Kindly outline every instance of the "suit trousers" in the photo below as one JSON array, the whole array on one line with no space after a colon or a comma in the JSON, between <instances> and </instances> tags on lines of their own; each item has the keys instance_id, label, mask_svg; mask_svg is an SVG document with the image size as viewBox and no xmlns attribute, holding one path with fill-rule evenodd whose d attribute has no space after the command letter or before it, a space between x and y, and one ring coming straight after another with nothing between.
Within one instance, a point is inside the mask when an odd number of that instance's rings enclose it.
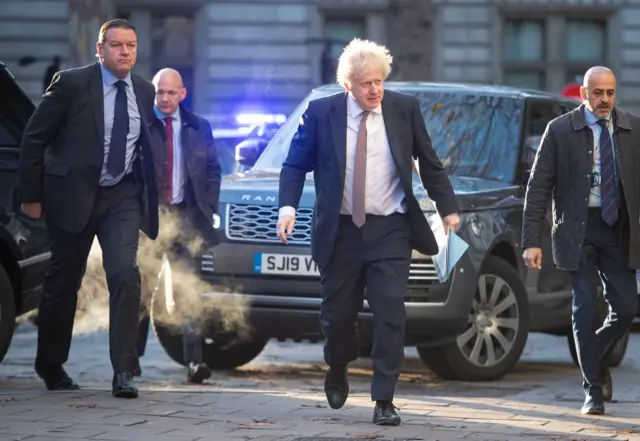
<instances>
[{"instance_id":1,"label":"suit trousers","mask_svg":"<svg viewBox=\"0 0 640 441\"><path fill-rule=\"evenodd\" d=\"M188 214L185 202L180 204L164 206L165 216L172 216L171 224L178 225L180 233L171 240L165 240L162 228L162 217L160 226L161 230L159 238L156 242L163 249L157 249L158 254L165 253L175 275L185 271L190 271L196 263L194 257L184 244L192 241L195 229L188 220ZM143 274L144 292L136 341L137 352L139 357L144 356L146 349L150 324L150 314L154 296L165 295L160 278L155 278L150 274ZM180 318L179 328L182 339L184 361L198 363L203 362L202 350L201 325L199 317L185 311L180 313ZM180 285L176 281L176 276L174 276L174 293L176 304L180 307ZM174 235L174 231L168 231L169 234Z\"/></svg>"},{"instance_id":2,"label":"suit trousers","mask_svg":"<svg viewBox=\"0 0 640 441\"><path fill-rule=\"evenodd\" d=\"M89 222L78 234L65 231L48 221L51 246L51 264L45 280L38 313L38 342L36 366L46 367L64 364L68 358L77 303L77 295L81 285L89 253L96 235L102 249L103 264L109 291L109 338L110 356L113 369L116 373L133 371L136 359L135 339L140 301L140 275L137 263L138 240L141 221L141 187L130 173L114 186L98 188Z\"/></svg>"},{"instance_id":3,"label":"suit trousers","mask_svg":"<svg viewBox=\"0 0 640 441\"><path fill-rule=\"evenodd\" d=\"M587 218L587 226L581 252L581 259L578 270L569 272L573 291L573 312L572 316L573 330L577 353L582 373L584 392L601 397L602 387L598 374L600 365L620 337L629 329L637 310L637 287L635 270L629 268L628 262L629 244L623 226L626 213L620 216L620 220L612 226L605 223L598 208L590 208ZM603 282L604 297L609 307L609 312L603 324L595 331L598 312L598 291L599 279Z\"/></svg>"},{"instance_id":4,"label":"suit trousers","mask_svg":"<svg viewBox=\"0 0 640 441\"><path fill-rule=\"evenodd\" d=\"M411 231L408 216L399 213L386 216L367 215L366 222L359 230L352 221L351 216L341 216L333 253L327 265L320 266L322 299L320 320L323 334L325 338L324 357L327 364L331 367L345 366L359 357L358 313L362 310L365 295L373 313L373 339L372 358L374 373L371 389L371 396L374 401L392 401L396 384L403 364L406 314L404 303L404 298L409 272L412 249L410 243Z\"/></svg>"}]
</instances>

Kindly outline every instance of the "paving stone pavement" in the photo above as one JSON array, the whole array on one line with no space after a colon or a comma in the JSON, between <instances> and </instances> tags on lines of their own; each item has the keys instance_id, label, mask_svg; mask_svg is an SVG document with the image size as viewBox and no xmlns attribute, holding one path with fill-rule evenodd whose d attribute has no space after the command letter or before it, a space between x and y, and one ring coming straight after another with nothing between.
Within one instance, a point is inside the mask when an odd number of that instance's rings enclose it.
<instances>
[{"instance_id":1,"label":"paving stone pavement","mask_svg":"<svg viewBox=\"0 0 640 441\"><path fill-rule=\"evenodd\" d=\"M106 336L89 336L75 339L68 371L82 384L82 391L47 393L31 371L33 335L20 334L0 370L0 441L26 440L31 441L90 440L181 441L185 440L340 441L357 439L398 440L547 440L568 441L609 439L640 441L640 335L633 336L625 363L613 371L616 402L607 405L607 416L589 418L578 413L582 400L577 369L569 360L561 339L546 336L530 338L522 363L502 381L489 383L456 383L435 380L410 353L399 384L395 403L403 420L401 427L384 428L371 424L372 406L368 394L371 373L369 360L361 360L350 370L351 396L342 410L331 410L324 399L320 345L270 345L259 360L234 373L216 373L210 382L197 386L184 386L184 370L169 361L164 365L155 342L149 347L152 359L143 359L143 376L139 384L142 393L137 401L111 398L108 375L110 368L104 345L100 356L92 352ZM548 350L562 347L562 360ZM94 360L92 365L79 365L78 358L84 363Z\"/></svg>"}]
</instances>

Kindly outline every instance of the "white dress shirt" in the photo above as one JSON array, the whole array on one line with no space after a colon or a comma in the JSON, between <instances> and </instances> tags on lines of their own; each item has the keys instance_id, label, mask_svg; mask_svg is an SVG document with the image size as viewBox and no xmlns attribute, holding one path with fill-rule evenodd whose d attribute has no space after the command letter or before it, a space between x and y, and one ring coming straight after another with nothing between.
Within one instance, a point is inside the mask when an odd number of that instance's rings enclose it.
<instances>
[{"instance_id":1,"label":"white dress shirt","mask_svg":"<svg viewBox=\"0 0 640 441\"><path fill-rule=\"evenodd\" d=\"M167 158L167 161L173 161L172 178L172 204L178 204L184 201L185 172L184 155L181 140L181 131L182 127L179 108L171 115L165 115L159 111L155 106L154 109L156 115L162 122L164 127L166 124L164 119L168 116L172 116L173 142L173 158Z\"/></svg>"},{"instance_id":2,"label":"white dress shirt","mask_svg":"<svg viewBox=\"0 0 640 441\"><path fill-rule=\"evenodd\" d=\"M390 150L381 105L371 111L366 121L367 135L367 161L365 199L365 213L373 215L388 215L398 212L402 213L406 212L406 206L404 202L405 195L402 189L397 169ZM353 180L356 146L359 125L363 115L363 110L350 95L347 99L347 124L345 177L341 210L342 215L352 215ZM287 215L295 216L295 208L288 206L280 208L279 214L280 218Z\"/></svg>"}]
</instances>

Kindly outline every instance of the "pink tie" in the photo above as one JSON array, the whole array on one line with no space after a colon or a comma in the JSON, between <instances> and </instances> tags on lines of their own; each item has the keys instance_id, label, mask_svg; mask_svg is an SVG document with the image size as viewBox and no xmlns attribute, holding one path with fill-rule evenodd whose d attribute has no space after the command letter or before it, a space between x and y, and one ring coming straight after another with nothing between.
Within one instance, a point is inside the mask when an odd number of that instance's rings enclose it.
<instances>
[{"instance_id":1,"label":"pink tie","mask_svg":"<svg viewBox=\"0 0 640 441\"><path fill-rule=\"evenodd\" d=\"M362 118L359 127L356 145L353 177L352 212L352 219L355 225L360 228L364 225L366 220L365 203L366 173L367 151L367 139L366 120L370 112L363 110Z\"/></svg>"}]
</instances>

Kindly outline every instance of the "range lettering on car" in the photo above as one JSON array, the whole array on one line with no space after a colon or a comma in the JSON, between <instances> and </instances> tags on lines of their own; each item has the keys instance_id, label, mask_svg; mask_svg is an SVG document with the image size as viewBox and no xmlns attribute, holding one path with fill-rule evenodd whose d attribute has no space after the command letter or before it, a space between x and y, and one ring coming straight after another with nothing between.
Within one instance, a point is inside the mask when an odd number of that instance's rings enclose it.
<instances>
[{"instance_id":1,"label":"range lettering on car","mask_svg":"<svg viewBox=\"0 0 640 441\"><path fill-rule=\"evenodd\" d=\"M271 202L275 202L277 197L273 196L265 196L257 195L243 194L241 198L242 198L243 201L254 201Z\"/></svg>"}]
</instances>

